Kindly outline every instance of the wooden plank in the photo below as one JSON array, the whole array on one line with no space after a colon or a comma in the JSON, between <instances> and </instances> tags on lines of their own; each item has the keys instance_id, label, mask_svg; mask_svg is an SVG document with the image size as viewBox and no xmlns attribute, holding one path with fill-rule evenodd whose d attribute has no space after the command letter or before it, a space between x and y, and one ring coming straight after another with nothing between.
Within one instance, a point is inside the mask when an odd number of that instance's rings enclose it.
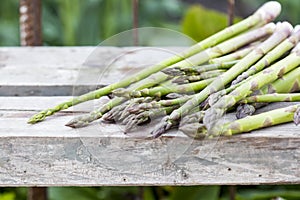
<instances>
[{"instance_id":1,"label":"wooden plank","mask_svg":"<svg viewBox=\"0 0 300 200\"><path fill-rule=\"evenodd\" d=\"M198 185L221 184L277 184L300 183L300 135L299 128L290 123L280 126L264 129L247 134L199 141L195 141L174 130L167 135L155 140L145 138L149 133L151 126L128 135L123 135L122 126L97 122L90 126L76 130L62 126L79 112L86 112L90 105L86 107L78 107L75 113L71 110L56 115L41 123L34 125L28 125L25 120L36 111L69 97L1 97L0 102L0 186L41 186L74 185L78 186L105 185Z\"/></svg>"},{"instance_id":2,"label":"wooden plank","mask_svg":"<svg viewBox=\"0 0 300 200\"><path fill-rule=\"evenodd\" d=\"M33 95L37 96L70 95L76 95L84 93L98 86L102 86L114 82L127 75L137 71L149 65L154 64L163 59L169 57L182 50L182 47L170 47L166 48L150 47L146 48L136 47L71 47L9 47L0 47L0 96L24 96Z\"/></svg>"}]
</instances>

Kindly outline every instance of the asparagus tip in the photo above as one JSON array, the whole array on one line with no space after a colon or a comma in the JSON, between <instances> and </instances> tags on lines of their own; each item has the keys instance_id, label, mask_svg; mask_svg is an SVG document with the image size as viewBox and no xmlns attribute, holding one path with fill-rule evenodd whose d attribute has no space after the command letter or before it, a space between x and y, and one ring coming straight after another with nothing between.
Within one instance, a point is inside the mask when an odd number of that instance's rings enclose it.
<instances>
[{"instance_id":1,"label":"asparagus tip","mask_svg":"<svg viewBox=\"0 0 300 200\"><path fill-rule=\"evenodd\" d=\"M300 124L300 106L299 106L296 111L295 111L293 120L296 126Z\"/></svg>"},{"instance_id":2,"label":"asparagus tip","mask_svg":"<svg viewBox=\"0 0 300 200\"><path fill-rule=\"evenodd\" d=\"M78 117L73 119L64 125L72 128L78 128L87 126L89 123L90 122L86 122L84 119L83 121L84 117L85 116L80 116L82 117Z\"/></svg>"},{"instance_id":3,"label":"asparagus tip","mask_svg":"<svg viewBox=\"0 0 300 200\"><path fill-rule=\"evenodd\" d=\"M34 124L44 120L46 116L46 112L42 111L42 112L36 114L31 117L27 122L29 124Z\"/></svg>"},{"instance_id":4,"label":"asparagus tip","mask_svg":"<svg viewBox=\"0 0 300 200\"><path fill-rule=\"evenodd\" d=\"M209 130L213 128L213 127L216 123L224 114L225 110L223 109L211 107L212 108L210 108L206 111L203 119L203 123L205 126L207 130Z\"/></svg>"},{"instance_id":5,"label":"asparagus tip","mask_svg":"<svg viewBox=\"0 0 300 200\"><path fill-rule=\"evenodd\" d=\"M244 118L248 116L253 115L253 114L256 110L254 106L249 104L240 104L237 108L236 114L236 118L239 119Z\"/></svg>"},{"instance_id":6,"label":"asparagus tip","mask_svg":"<svg viewBox=\"0 0 300 200\"><path fill-rule=\"evenodd\" d=\"M163 119L161 123L156 127L155 128L150 134L153 135L153 138L157 138L159 137L172 127L172 123L170 122L169 122L168 118L164 118L166 119Z\"/></svg>"}]
</instances>

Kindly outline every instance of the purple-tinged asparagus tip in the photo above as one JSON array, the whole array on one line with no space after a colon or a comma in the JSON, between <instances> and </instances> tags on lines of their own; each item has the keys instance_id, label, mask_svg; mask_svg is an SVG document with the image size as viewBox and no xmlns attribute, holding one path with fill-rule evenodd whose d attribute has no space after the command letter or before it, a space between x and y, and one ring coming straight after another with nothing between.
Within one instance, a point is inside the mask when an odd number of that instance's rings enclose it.
<instances>
[{"instance_id":1,"label":"purple-tinged asparagus tip","mask_svg":"<svg viewBox=\"0 0 300 200\"><path fill-rule=\"evenodd\" d=\"M253 115L256 110L254 106L249 104L240 104L237 108L236 114L236 118L238 119L245 118L245 117Z\"/></svg>"},{"instance_id":2,"label":"purple-tinged asparagus tip","mask_svg":"<svg viewBox=\"0 0 300 200\"><path fill-rule=\"evenodd\" d=\"M295 111L293 120L296 126L299 124L300 124L300 107L299 105L296 111Z\"/></svg>"}]
</instances>

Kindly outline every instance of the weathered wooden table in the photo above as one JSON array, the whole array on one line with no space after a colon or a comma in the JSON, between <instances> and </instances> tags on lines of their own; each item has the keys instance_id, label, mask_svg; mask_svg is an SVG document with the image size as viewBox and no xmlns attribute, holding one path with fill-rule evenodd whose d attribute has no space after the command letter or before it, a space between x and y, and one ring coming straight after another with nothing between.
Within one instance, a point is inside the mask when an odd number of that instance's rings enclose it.
<instances>
[{"instance_id":1,"label":"weathered wooden table","mask_svg":"<svg viewBox=\"0 0 300 200\"><path fill-rule=\"evenodd\" d=\"M180 132L172 131L165 136L154 140L145 139L139 136L146 134L148 129L133 135L124 135L121 126L97 122L88 127L76 130L64 126L70 119L101 105L107 99L103 98L83 104L59 113L38 124L30 125L26 123L28 117L40 110L53 106L73 95L77 95L99 86L113 82L143 66L150 64L170 55L171 51L149 48L136 49L128 48L100 47L95 52L93 47L28 47L24 48L0 48L0 182L0 186L82 186L105 185L199 185L222 184L300 184L300 129L291 123L231 137L224 137L201 141L194 141L186 137ZM111 63L106 62L119 55L123 55ZM179 51L181 48L169 48L169 50Z\"/></svg>"}]
</instances>

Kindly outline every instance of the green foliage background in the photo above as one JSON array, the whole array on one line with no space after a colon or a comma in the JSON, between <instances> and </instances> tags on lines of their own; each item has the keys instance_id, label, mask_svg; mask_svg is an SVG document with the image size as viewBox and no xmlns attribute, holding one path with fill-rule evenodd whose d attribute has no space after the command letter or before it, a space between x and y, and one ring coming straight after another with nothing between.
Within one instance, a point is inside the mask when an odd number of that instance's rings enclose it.
<instances>
[{"instance_id":1,"label":"green foliage background","mask_svg":"<svg viewBox=\"0 0 300 200\"><path fill-rule=\"evenodd\" d=\"M42 9L43 35L44 45L49 46L84 45L97 45L102 41L109 37L118 33L132 28L132 1L127 0L43 0ZM155 0L140 1L139 8L139 27L162 27L181 32L189 36L198 41L225 27L227 24L226 15L215 11L210 10L198 4L189 4L179 0L165 0L167 1ZM101 200L112 199L116 200L137 199L141 197L146 200L154 200L158 199L171 200L183 199L190 200L222 200L229 199L228 186L206 186L172 187L165 186L163 187L55 187L49 188L49 196L50 200L62 200L66 199L79 200ZM20 45L19 36L19 29L18 10L19 0L1 0L0 9L0 46L16 46ZM300 185L293 185L289 186L237 186L236 200L269 200L279 196L285 199L300 199ZM298 0L279 0L282 4L283 8L283 12L279 19L283 19L287 20L295 25L300 21L300 14L299 16L300 5ZM27 188L0 188L0 200L26 200ZM266 0L259 0L251 1L241 0L245 5L253 10Z\"/></svg>"}]
</instances>

